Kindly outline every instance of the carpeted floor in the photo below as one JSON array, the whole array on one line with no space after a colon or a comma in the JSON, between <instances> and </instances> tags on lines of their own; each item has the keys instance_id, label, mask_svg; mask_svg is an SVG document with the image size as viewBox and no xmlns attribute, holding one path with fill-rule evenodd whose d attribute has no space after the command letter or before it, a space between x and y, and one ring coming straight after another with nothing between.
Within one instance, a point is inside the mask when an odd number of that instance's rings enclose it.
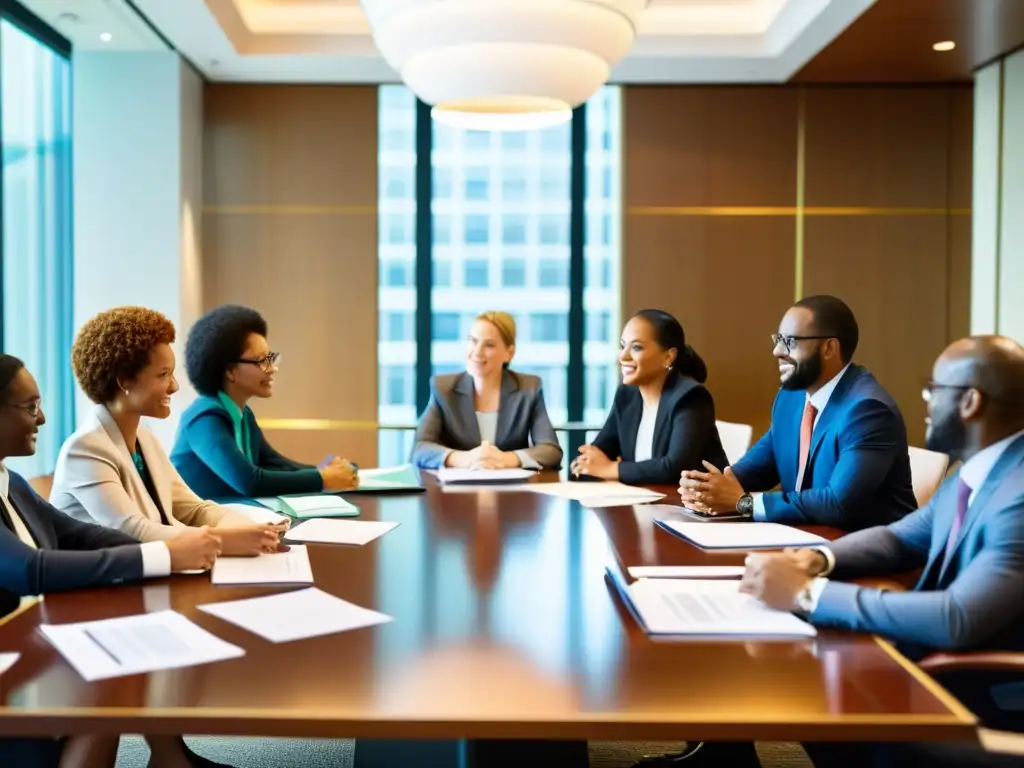
<instances>
[{"instance_id":1,"label":"carpeted floor","mask_svg":"<svg viewBox=\"0 0 1024 768\"><path fill-rule=\"evenodd\" d=\"M188 743L196 752L210 759L240 768L351 768L354 751L354 741L348 740L259 739L228 737L189 737ZM590 747L590 768L627 768L644 755L657 754L680 749L680 742L591 742ZM757 747L763 768L811 768L811 764L800 746L794 743L759 743ZM148 750L142 738L131 736L122 739L117 768L145 768L148 758Z\"/></svg>"}]
</instances>

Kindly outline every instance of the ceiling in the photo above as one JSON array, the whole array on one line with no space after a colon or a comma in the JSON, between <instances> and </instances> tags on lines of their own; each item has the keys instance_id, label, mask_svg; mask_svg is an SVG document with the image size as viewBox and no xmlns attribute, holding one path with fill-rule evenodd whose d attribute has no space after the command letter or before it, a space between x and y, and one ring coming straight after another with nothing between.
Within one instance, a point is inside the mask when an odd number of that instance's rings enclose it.
<instances>
[{"instance_id":1,"label":"ceiling","mask_svg":"<svg viewBox=\"0 0 1024 768\"><path fill-rule=\"evenodd\" d=\"M27 0L26 5L71 38L77 49L104 48L93 24L81 37L70 26L56 21L59 6L73 6L83 19L106 7L114 15L134 4L171 43L213 81L364 83L397 81L397 76L377 53L359 0L82 0ZM638 37L630 53L612 72L613 82L678 83L785 82L877 0L650 0L639 24Z\"/></svg>"},{"instance_id":2,"label":"ceiling","mask_svg":"<svg viewBox=\"0 0 1024 768\"><path fill-rule=\"evenodd\" d=\"M971 80L973 68L1024 44L1024 0L649 0L631 53L612 71L614 83L846 82L906 82ZM359 0L21 0L27 6L72 41L76 50L166 50L162 35L212 81L366 83L397 81L397 76L377 54ZM957 42L955 50L938 54L930 46L941 39Z\"/></svg>"}]
</instances>

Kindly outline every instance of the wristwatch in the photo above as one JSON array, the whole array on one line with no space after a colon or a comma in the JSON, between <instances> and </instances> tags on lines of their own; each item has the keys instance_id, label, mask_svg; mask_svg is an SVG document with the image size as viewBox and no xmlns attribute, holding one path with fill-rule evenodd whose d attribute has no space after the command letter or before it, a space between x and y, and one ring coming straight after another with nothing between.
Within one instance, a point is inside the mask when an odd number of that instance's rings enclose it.
<instances>
[{"instance_id":1,"label":"wristwatch","mask_svg":"<svg viewBox=\"0 0 1024 768\"><path fill-rule=\"evenodd\" d=\"M750 493L746 493L738 500L736 507L736 511L745 517L752 517L754 509L753 497Z\"/></svg>"}]
</instances>

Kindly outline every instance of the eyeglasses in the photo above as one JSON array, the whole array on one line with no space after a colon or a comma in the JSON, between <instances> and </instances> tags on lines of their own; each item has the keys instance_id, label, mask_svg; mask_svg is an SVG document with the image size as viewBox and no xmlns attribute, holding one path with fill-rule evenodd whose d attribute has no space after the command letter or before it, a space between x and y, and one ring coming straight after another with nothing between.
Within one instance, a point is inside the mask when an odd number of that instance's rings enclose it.
<instances>
[{"instance_id":1,"label":"eyeglasses","mask_svg":"<svg viewBox=\"0 0 1024 768\"><path fill-rule=\"evenodd\" d=\"M771 335L773 345L773 349L781 343L786 347L787 351L792 352L800 341L805 340L820 340L834 338L833 336L812 335L804 336L786 336L776 333Z\"/></svg>"},{"instance_id":2,"label":"eyeglasses","mask_svg":"<svg viewBox=\"0 0 1024 768\"><path fill-rule=\"evenodd\" d=\"M29 414L33 418L38 418L42 412L42 408L41 401L38 400L28 404L4 403L2 406L14 408L21 410Z\"/></svg>"},{"instance_id":3,"label":"eyeglasses","mask_svg":"<svg viewBox=\"0 0 1024 768\"><path fill-rule=\"evenodd\" d=\"M972 385L958 385L937 383L929 380L924 386L922 390L922 398L926 403L930 402L934 390L943 389L957 390L962 392L973 388Z\"/></svg>"},{"instance_id":4,"label":"eyeglasses","mask_svg":"<svg viewBox=\"0 0 1024 768\"><path fill-rule=\"evenodd\" d=\"M234 363L241 364L249 364L258 366L263 372L268 373L272 372L280 358L280 353L276 352L272 352L264 357L256 360L246 359L235 360Z\"/></svg>"}]
</instances>

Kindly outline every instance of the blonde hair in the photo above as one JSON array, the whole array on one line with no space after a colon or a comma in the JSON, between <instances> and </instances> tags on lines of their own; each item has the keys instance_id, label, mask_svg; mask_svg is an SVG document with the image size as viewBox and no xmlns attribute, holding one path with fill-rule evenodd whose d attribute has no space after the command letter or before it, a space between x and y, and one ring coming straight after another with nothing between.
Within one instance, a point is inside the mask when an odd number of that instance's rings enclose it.
<instances>
[{"instance_id":1,"label":"blonde hair","mask_svg":"<svg viewBox=\"0 0 1024 768\"><path fill-rule=\"evenodd\" d=\"M476 321L485 321L491 324L495 327L506 346L513 347L516 341L516 324L514 318L509 314L505 312L492 310L483 312L477 316Z\"/></svg>"}]
</instances>

